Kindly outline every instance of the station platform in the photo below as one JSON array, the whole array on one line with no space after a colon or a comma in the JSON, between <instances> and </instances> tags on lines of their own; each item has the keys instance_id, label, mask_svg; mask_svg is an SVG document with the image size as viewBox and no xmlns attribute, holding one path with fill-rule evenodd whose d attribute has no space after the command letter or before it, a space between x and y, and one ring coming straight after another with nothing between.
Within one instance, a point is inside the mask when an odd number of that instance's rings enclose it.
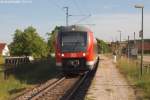
<instances>
[{"instance_id":1,"label":"station platform","mask_svg":"<svg viewBox=\"0 0 150 100\"><path fill-rule=\"evenodd\" d=\"M135 97L134 91L131 86L120 73L113 62L113 60L109 58L102 55L101 54L101 59L95 76L93 80L91 85L88 90L85 97L85 100L136 100L136 95Z\"/></svg>"}]
</instances>

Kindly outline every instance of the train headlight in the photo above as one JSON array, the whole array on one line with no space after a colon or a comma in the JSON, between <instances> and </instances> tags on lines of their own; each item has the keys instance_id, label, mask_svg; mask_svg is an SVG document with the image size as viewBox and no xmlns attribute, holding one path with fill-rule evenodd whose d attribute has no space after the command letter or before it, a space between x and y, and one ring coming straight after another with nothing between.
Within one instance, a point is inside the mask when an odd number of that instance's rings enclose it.
<instances>
[{"instance_id":1,"label":"train headlight","mask_svg":"<svg viewBox=\"0 0 150 100\"><path fill-rule=\"evenodd\" d=\"M61 56L64 57L64 54L62 52Z\"/></svg>"},{"instance_id":2,"label":"train headlight","mask_svg":"<svg viewBox=\"0 0 150 100\"><path fill-rule=\"evenodd\" d=\"M85 52L84 54L83 52L83 56L86 56Z\"/></svg>"},{"instance_id":3,"label":"train headlight","mask_svg":"<svg viewBox=\"0 0 150 100\"><path fill-rule=\"evenodd\" d=\"M72 28L72 31L75 31L75 28Z\"/></svg>"}]
</instances>

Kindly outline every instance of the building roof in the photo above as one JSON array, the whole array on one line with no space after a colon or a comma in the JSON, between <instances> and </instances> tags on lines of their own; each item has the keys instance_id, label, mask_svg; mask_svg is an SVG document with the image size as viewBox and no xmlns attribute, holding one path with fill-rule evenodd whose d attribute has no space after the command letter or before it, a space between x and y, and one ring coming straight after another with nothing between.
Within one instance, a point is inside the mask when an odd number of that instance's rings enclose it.
<instances>
[{"instance_id":1,"label":"building roof","mask_svg":"<svg viewBox=\"0 0 150 100\"><path fill-rule=\"evenodd\" d=\"M0 55L5 47L6 43L0 43Z\"/></svg>"}]
</instances>

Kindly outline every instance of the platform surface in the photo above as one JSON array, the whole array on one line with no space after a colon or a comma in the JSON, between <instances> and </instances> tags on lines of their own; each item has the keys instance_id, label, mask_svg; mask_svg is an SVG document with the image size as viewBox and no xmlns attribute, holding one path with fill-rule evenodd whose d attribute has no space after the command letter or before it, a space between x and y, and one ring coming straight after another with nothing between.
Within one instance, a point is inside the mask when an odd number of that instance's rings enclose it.
<instances>
[{"instance_id":1,"label":"platform surface","mask_svg":"<svg viewBox=\"0 0 150 100\"><path fill-rule=\"evenodd\" d=\"M134 91L131 87L131 84L128 84L128 83L123 76L124 75L121 75L119 71L113 63L112 59L110 59L104 56L101 56L101 60L102 59L99 64L96 74L92 83L86 95L85 100L136 100L136 96L134 95Z\"/></svg>"}]
</instances>

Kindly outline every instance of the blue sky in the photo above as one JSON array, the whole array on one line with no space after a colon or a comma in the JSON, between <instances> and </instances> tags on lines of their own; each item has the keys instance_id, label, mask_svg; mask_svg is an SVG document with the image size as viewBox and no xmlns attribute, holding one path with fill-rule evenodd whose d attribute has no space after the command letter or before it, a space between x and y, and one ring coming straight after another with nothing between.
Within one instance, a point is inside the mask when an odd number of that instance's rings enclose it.
<instances>
[{"instance_id":1,"label":"blue sky","mask_svg":"<svg viewBox=\"0 0 150 100\"><path fill-rule=\"evenodd\" d=\"M69 17L69 24L95 24L89 26L93 31L95 35L95 37L97 37L106 41L119 40L119 33L116 31L121 30L122 32L122 36L123 40L127 39L128 34L129 35L133 38L133 32L136 32L136 36L138 39L138 32L140 29L141 17L141 13L140 9L135 9L134 6L136 4L144 4L145 8L144 9L144 37L149 38L150 38L150 30L149 26L150 20L150 0L0 0L0 42L5 42L10 43L12 40L15 29L22 29L22 30L28 26L32 26L36 28L37 28L37 32L45 39L47 38L46 34L47 32L51 32L53 28L57 25L65 25L65 11L62 7L67 6L69 7L69 14L74 15L87 15L85 16L73 16ZM90 13L91 17L87 17ZM81 19L85 19L81 21L80 22Z\"/></svg>"}]
</instances>

